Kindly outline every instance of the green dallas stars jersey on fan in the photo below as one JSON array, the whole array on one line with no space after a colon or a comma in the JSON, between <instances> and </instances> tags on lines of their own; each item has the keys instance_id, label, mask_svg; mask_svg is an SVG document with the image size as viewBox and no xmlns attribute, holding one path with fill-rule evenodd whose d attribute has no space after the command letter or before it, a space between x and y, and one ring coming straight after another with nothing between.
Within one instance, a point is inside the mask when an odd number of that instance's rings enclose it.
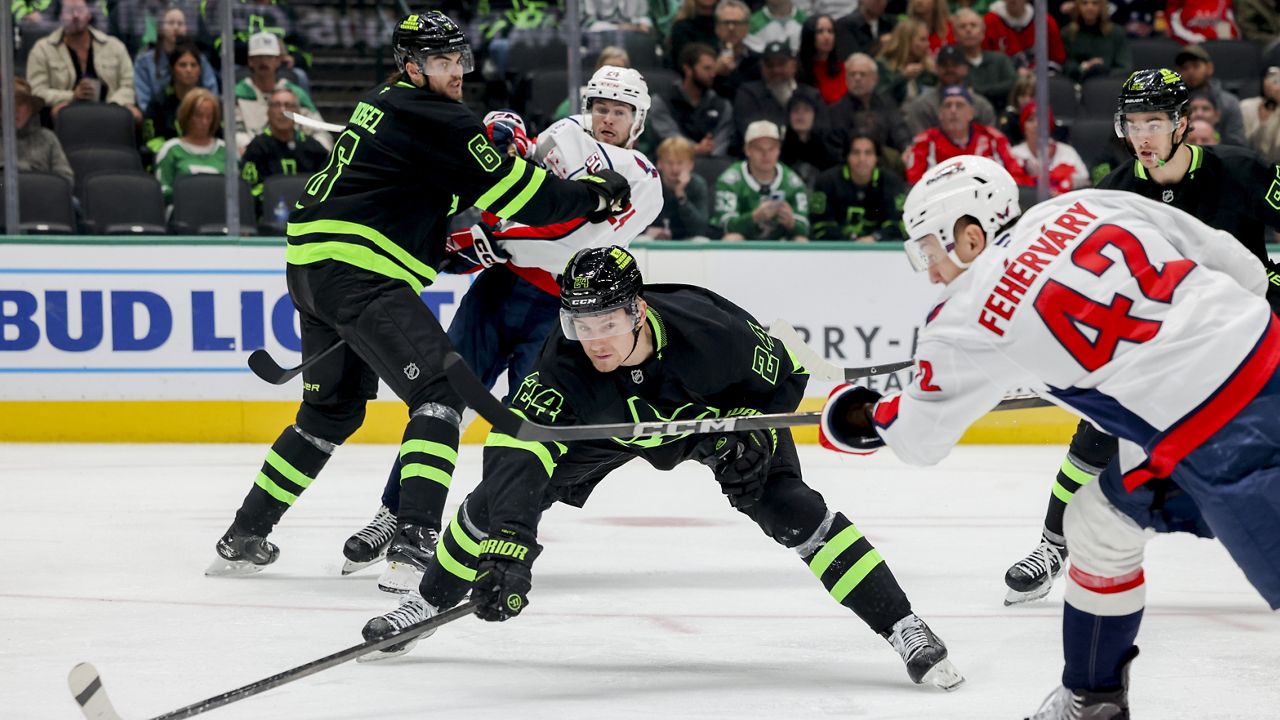
<instances>
[{"instance_id":1,"label":"green dallas stars jersey on fan","mask_svg":"<svg viewBox=\"0 0 1280 720\"><path fill-rule=\"evenodd\" d=\"M731 165L715 182L715 203L712 222L730 233L739 233L747 239L786 239L810 235L808 195L804 181L793 171L781 163L777 164L777 172L772 183L765 185L755 180L747 170L746 161ZM789 230L773 220L758 225L751 216L761 201L783 199L791 206L795 219L795 226Z\"/></svg>"}]
</instances>

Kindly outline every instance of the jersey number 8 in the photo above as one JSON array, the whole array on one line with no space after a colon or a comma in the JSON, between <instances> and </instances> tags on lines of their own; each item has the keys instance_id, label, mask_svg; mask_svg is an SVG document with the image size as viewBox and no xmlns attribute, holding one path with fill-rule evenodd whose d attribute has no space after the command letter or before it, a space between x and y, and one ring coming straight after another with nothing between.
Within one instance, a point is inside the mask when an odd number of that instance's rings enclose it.
<instances>
[{"instance_id":1,"label":"jersey number 8","mask_svg":"<svg viewBox=\"0 0 1280 720\"><path fill-rule=\"evenodd\" d=\"M351 163L361 138L351 130L347 129L336 141L327 166L313 175L308 181L303 195L295 206L302 208L324 201L341 175L345 166Z\"/></svg>"}]
</instances>

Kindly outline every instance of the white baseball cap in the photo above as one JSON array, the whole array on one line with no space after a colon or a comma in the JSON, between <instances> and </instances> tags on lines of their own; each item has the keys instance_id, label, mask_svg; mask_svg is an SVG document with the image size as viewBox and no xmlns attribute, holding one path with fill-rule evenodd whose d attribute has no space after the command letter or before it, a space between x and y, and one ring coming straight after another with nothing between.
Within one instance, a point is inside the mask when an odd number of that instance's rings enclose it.
<instances>
[{"instance_id":1,"label":"white baseball cap","mask_svg":"<svg viewBox=\"0 0 1280 720\"><path fill-rule=\"evenodd\" d=\"M281 53L280 45L277 36L268 32L260 32L254 34L249 38L248 49L248 56L279 56Z\"/></svg>"},{"instance_id":2,"label":"white baseball cap","mask_svg":"<svg viewBox=\"0 0 1280 720\"><path fill-rule=\"evenodd\" d=\"M766 120L758 120L749 124L745 133L744 142L744 146L749 144L754 140L762 138L770 138L781 141L782 137L779 127L773 122Z\"/></svg>"}]
</instances>

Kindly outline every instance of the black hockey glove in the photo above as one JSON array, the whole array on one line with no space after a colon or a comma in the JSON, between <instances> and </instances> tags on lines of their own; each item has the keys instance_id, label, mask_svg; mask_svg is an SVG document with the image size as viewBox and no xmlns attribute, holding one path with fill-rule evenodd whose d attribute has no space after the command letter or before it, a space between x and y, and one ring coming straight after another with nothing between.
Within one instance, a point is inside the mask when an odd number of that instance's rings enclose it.
<instances>
[{"instance_id":1,"label":"black hockey glove","mask_svg":"<svg viewBox=\"0 0 1280 720\"><path fill-rule=\"evenodd\" d=\"M603 222L608 218L622 213L630 205L631 188L625 177L615 171L608 169L601 169L592 174L583 176L577 180L583 182L603 200L603 205L594 211L588 213L584 216L589 222L596 223Z\"/></svg>"},{"instance_id":2,"label":"black hockey glove","mask_svg":"<svg viewBox=\"0 0 1280 720\"><path fill-rule=\"evenodd\" d=\"M505 263L510 259L510 255L496 242L491 229L483 223L478 223L468 228L451 233L446 244L446 254L436 270L443 273L463 274Z\"/></svg>"},{"instance_id":3,"label":"black hockey glove","mask_svg":"<svg viewBox=\"0 0 1280 720\"><path fill-rule=\"evenodd\" d=\"M519 614L528 603L527 596L531 588L531 565L541 551L542 547L525 534L511 529L503 528L492 534L481 543L476 579L472 588L471 597L477 604L476 615L486 621L504 621Z\"/></svg>"},{"instance_id":4,"label":"black hockey glove","mask_svg":"<svg viewBox=\"0 0 1280 720\"><path fill-rule=\"evenodd\" d=\"M820 420L819 441L824 448L851 454L870 454L886 444L873 425L871 414L877 401L883 396L879 393L866 387L845 384L833 390L823 408Z\"/></svg>"},{"instance_id":5,"label":"black hockey glove","mask_svg":"<svg viewBox=\"0 0 1280 720\"><path fill-rule=\"evenodd\" d=\"M776 429L760 429L712 436L701 444L702 462L712 468L723 493L734 508L745 509L754 506L761 496L768 478L768 473L777 444ZM726 416L738 414L757 414L753 411L734 410Z\"/></svg>"}]
</instances>

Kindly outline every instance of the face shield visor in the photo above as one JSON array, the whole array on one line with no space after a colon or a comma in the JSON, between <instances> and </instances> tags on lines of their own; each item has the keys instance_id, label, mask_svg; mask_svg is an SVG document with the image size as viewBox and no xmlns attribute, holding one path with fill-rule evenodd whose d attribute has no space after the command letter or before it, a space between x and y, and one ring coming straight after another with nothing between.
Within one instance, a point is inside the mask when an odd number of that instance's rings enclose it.
<instances>
[{"instance_id":1,"label":"face shield visor","mask_svg":"<svg viewBox=\"0 0 1280 720\"><path fill-rule=\"evenodd\" d=\"M636 304L633 300L627 305L594 312L578 313L561 308L560 313L561 328L566 338L576 341L589 341L630 334L635 331L641 321Z\"/></svg>"},{"instance_id":2,"label":"face shield visor","mask_svg":"<svg viewBox=\"0 0 1280 720\"><path fill-rule=\"evenodd\" d=\"M1115 130L1118 137L1129 139L1141 139L1153 137L1167 137L1173 134L1178 119L1167 117L1132 117L1127 115L1117 114L1115 118Z\"/></svg>"},{"instance_id":3,"label":"face shield visor","mask_svg":"<svg viewBox=\"0 0 1280 720\"><path fill-rule=\"evenodd\" d=\"M446 76L458 74L466 75L474 70L474 58L470 47L464 45L458 50L441 54L419 55L414 58L420 69L427 76L437 75Z\"/></svg>"},{"instance_id":4,"label":"face shield visor","mask_svg":"<svg viewBox=\"0 0 1280 720\"><path fill-rule=\"evenodd\" d=\"M904 249L912 268L916 272L925 272L934 264L948 255L948 251L944 248L936 235L930 234L924 236L907 240L904 244ZM954 256L951 258L963 267Z\"/></svg>"}]
</instances>

